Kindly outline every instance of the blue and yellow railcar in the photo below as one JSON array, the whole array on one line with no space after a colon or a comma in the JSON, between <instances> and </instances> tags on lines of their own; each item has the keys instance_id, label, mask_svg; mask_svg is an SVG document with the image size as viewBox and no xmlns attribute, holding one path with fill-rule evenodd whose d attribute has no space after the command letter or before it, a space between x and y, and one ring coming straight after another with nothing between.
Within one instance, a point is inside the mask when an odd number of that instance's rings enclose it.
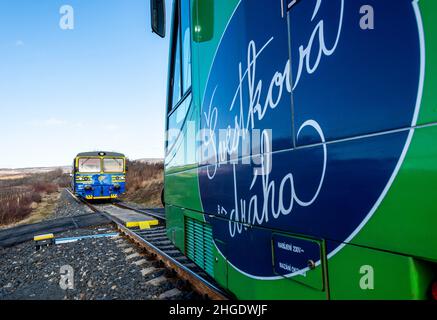
<instances>
[{"instance_id":1,"label":"blue and yellow railcar","mask_svg":"<svg viewBox=\"0 0 437 320\"><path fill-rule=\"evenodd\" d=\"M90 200L95 199L116 199L126 191L126 159L124 154L112 152L102 152L88 152L80 153L75 157L73 165L72 184L72 188L75 194L82 198Z\"/></svg>"}]
</instances>

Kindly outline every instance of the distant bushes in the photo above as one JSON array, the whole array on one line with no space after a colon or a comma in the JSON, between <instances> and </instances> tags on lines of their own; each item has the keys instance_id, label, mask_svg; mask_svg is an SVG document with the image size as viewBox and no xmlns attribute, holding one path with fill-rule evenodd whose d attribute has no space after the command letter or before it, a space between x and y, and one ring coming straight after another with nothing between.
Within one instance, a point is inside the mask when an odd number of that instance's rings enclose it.
<instances>
[{"instance_id":1,"label":"distant bushes","mask_svg":"<svg viewBox=\"0 0 437 320\"><path fill-rule=\"evenodd\" d=\"M127 166L128 168L126 180L127 180L127 188L133 190L137 190L143 187L149 179L162 178L163 176L163 163L148 163L137 161L133 161L127 160Z\"/></svg>"},{"instance_id":2,"label":"distant bushes","mask_svg":"<svg viewBox=\"0 0 437 320\"><path fill-rule=\"evenodd\" d=\"M11 223L22 219L29 215L32 210L31 205L34 199L38 198L38 194L32 191L28 191L20 188L13 188L15 189L0 192L0 224Z\"/></svg>"},{"instance_id":3,"label":"distant bushes","mask_svg":"<svg viewBox=\"0 0 437 320\"><path fill-rule=\"evenodd\" d=\"M39 203L42 201L42 197L41 194L40 194L36 192L32 192L31 197L32 202Z\"/></svg>"},{"instance_id":4,"label":"distant bushes","mask_svg":"<svg viewBox=\"0 0 437 320\"><path fill-rule=\"evenodd\" d=\"M8 224L19 221L27 217L38 203L41 203L45 194L51 194L58 191L61 188L69 186L71 181L71 177L60 169L45 173L40 173L17 179L0 180L0 225ZM131 161L127 160L128 170L126 180L126 185L127 191L123 198L125 200L139 203L143 205L156 207L161 205L160 197L163 186L163 163L147 163L139 161Z\"/></svg>"},{"instance_id":5,"label":"distant bushes","mask_svg":"<svg viewBox=\"0 0 437 320\"><path fill-rule=\"evenodd\" d=\"M69 185L70 181L69 175L64 173L61 169L49 172L34 174L23 178L6 180L0 180L0 225L12 223L24 219L32 212L32 208L34 204L42 203L43 194L51 194L58 191L60 187L65 187Z\"/></svg>"},{"instance_id":6,"label":"distant bushes","mask_svg":"<svg viewBox=\"0 0 437 320\"><path fill-rule=\"evenodd\" d=\"M0 180L0 189L16 187L33 185L41 183L52 183L61 187L67 187L70 183L70 179L69 174L65 173L60 169L57 169L52 171L44 173L38 173L34 174L21 178L16 179Z\"/></svg>"},{"instance_id":7,"label":"distant bushes","mask_svg":"<svg viewBox=\"0 0 437 320\"><path fill-rule=\"evenodd\" d=\"M160 206L161 204L160 198L163 185L163 163L148 163L137 161L131 161L127 161L128 170L126 178L126 187L127 191L123 198L125 200L140 203L147 206Z\"/></svg>"},{"instance_id":8,"label":"distant bushes","mask_svg":"<svg viewBox=\"0 0 437 320\"><path fill-rule=\"evenodd\" d=\"M34 191L38 193L45 193L50 194L55 192L58 191L58 185L54 184L55 183L43 182L37 182L32 185Z\"/></svg>"}]
</instances>

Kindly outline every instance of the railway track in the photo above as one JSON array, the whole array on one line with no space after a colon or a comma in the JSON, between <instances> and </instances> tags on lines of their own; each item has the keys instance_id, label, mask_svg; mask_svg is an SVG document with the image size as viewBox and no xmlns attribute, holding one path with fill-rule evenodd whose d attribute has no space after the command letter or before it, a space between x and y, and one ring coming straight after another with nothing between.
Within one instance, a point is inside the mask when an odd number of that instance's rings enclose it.
<instances>
[{"instance_id":1,"label":"railway track","mask_svg":"<svg viewBox=\"0 0 437 320\"><path fill-rule=\"evenodd\" d=\"M77 201L82 203L88 207L93 211L101 214L111 220L122 234L138 246L145 250L147 254L157 260L159 264L166 268L169 272L166 274L180 278L183 287L189 286L196 292L205 298L216 300L227 300L231 298L227 293L220 289L216 283L199 267L180 252L167 237L165 225L166 219L163 210L148 209L144 210L135 208L126 204L119 202L108 204L93 204L77 197L67 188L68 193ZM128 228L110 212L114 210L131 210L158 219L160 224L150 229Z\"/></svg>"},{"instance_id":2,"label":"railway track","mask_svg":"<svg viewBox=\"0 0 437 320\"><path fill-rule=\"evenodd\" d=\"M136 211L136 212L140 213L165 221L166 219L165 214L165 210L160 208L155 208L141 209L135 208L129 205L122 202L116 202L112 204L118 207L123 208L130 210Z\"/></svg>"}]
</instances>

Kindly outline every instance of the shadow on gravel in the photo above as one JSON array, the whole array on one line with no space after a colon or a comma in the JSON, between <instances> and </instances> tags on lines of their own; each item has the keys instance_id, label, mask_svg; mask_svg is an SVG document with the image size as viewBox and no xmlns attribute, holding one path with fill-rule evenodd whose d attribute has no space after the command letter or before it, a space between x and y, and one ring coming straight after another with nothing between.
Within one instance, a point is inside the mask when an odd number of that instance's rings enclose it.
<instances>
[{"instance_id":1,"label":"shadow on gravel","mask_svg":"<svg viewBox=\"0 0 437 320\"><path fill-rule=\"evenodd\" d=\"M33 224L23 225L0 231L0 247L5 248L27 241L32 240L35 235L47 233L57 233L65 231L110 223L111 221L102 215L97 213L91 213L70 217L60 218Z\"/></svg>"}]
</instances>

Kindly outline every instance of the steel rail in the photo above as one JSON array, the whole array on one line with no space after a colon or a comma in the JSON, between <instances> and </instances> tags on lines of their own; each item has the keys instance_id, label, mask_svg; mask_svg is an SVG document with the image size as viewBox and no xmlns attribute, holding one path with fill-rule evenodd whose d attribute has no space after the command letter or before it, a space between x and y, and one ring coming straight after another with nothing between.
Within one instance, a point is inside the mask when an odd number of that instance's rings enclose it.
<instances>
[{"instance_id":1,"label":"steel rail","mask_svg":"<svg viewBox=\"0 0 437 320\"><path fill-rule=\"evenodd\" d=\"M122 202L118 202L114 203L111 203L114 205L122 208L127 209L151 216L164 221L166 220L166 217L152 212L149 210L145 210L132 207Z\"/></svg>"},{"instance_id":2,"label":"steel rail","mask_svg":"<svg viewBox=\"0 0 437 320\"><path fill-rule=\"evenodd\" d=\"M113 220L120 231L132 239L139 245L151 253L156 255L158 259L162 261L167 267L174 270L179 277L189 282L196 291L214 300L228 300L230 297L226 293L203 277L194 272L154 245L150 242L118 222Z\"/></svg>"},{"instance_id":3,"label":"steel rail","mask_svg":"<svg viewBox=\"0 0 437 320\"><path fill-rule=\"evenodd\" d=\"M100 210L88 202L74 195L70 190L66 188L69 194L75 199L88 206L92 210L97 213L99 213L106 217L116 225L119 230L128 237L132 239L135 243L157 257L166 267L175 271L179 278L189 282L195 291L213 300L228 300L233 298L224 291L203 277L199 275L154 245L149 241L145 239L140 235L131 230L118 221L108 213L103 210ZM127 209L138 211L132 208L125 207ZM165 218L161 217L157 218L165 221ZM140 212L142 213L149 214L148 212Z\"/></svg>"}]
</instances>

